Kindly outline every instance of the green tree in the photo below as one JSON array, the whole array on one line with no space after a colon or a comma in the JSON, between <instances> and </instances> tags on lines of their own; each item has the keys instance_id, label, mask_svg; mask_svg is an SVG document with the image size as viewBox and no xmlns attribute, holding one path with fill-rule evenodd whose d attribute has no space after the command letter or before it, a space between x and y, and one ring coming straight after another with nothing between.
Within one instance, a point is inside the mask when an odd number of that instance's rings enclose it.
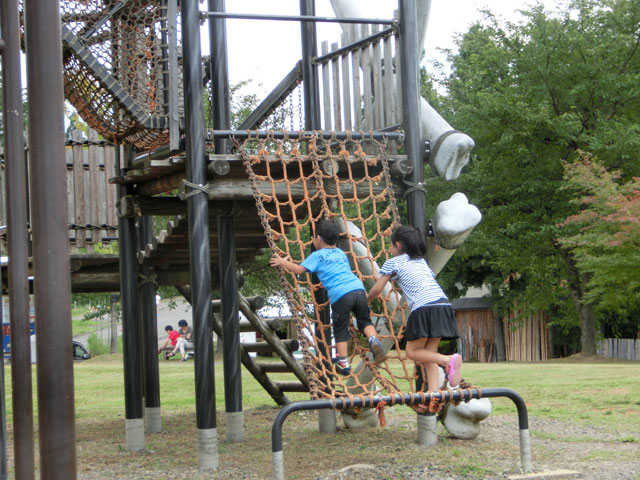
<instances>
[{"instance_id":1,"label":"green tree","mask_svg":"<svg viewBox=\"0 0 640 480\"><path fill-rule=\"evenodd\" d=\"M565 188L563 160L571 164L578 159L580 150L591 152L607 167L621 170L623 180L639 173L638 153L640 144L640 90L637 86L640 69L640 0L573 0L561 11L549 13L539 4L524 12L521 24L505 23L485 10L483 20L458 39L459 52L450 55L452 72L447 82L450 122L470 134L478 144L468 169L452 187L434 181L433 191L452 189L465 191L483 213L483 222L451 261L441 280L447 286L489 284L498 308L505 310L516 304L531 310L543 309L556 312L555 321L567 325L579 318L582 333L581 344L583 354L595 355L596 323L593 302L603 300L587 295L590 274L571 249L557 242L560 223L577 212L573 192ZM573 299L574 311L565 308L567 299Z\"/></svg>"},{"instance_id":2,"label":"green tree","mask_svg":"<svg viewBox=\"0 0 640 480\"><path fill-rule=\"evenodd\" d=\"M580 210L560 224L561 234L558 238L559 243L572 254L579 269L589 277L585 297L598 305L600 309L622 312L628 312L640 307L640 178L636 177L624 183L620 183L620 172L609 172L589 155L584 154L579 161L565 164L565 177L568 183L566 188L577 193L572 201Z\"/></svg>"}]
</instances>

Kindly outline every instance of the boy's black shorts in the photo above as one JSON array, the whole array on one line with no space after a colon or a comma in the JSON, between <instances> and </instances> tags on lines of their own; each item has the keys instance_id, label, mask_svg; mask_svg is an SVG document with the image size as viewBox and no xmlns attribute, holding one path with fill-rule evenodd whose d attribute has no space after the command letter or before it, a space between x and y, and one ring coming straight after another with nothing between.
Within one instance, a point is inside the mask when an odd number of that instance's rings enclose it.
<instances>
[{"instance_id":1,"label":"boy's black shorts","mask_svg":"<svg viewBox=\"0 0 640 480\"><path fill-rule=\"evenodd\" d=\"M362 333L367 325L373 325L370 319L370 311L365 290L359 289L350 292L344 295L337 301L331 305L331 314L334 338L336 342L348 341L351 337L349 330L350 315L352 311L356 318L358 328Z\"/></svg>"}]
</instances>

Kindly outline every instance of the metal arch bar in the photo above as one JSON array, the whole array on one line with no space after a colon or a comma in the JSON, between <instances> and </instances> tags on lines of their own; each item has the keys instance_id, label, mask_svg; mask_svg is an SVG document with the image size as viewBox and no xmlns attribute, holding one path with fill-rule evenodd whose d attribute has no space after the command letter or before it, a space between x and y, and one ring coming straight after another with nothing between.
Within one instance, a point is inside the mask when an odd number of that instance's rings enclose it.
<instances>
[{"instance_id":1,"label":"metal arch bar","mask_svg":"<svg viewBox=\"0 0 640 480\"><path fill-rule=\"evenodd\" d=\"M210 17L215 17L233 19L264 20L294 21L313 22L336 23L369 24L390 25L394 24L395 20L372 18L362 18L346 17L342 18L332 17L322 17L303 15L277 15L255 14L227 13L223 12L203 12Z\"/></svg>"},{"instance_id":2,"label":"metal arch bar","mask_svg":"<svg viewBox=\"0 0 640 480\"><path fill-rule=\"evenodd\" d=\"M233 138L240 139L245 139L249 138L256 139L267 138L280 140L285 138L285 133L288 138L293 139L297 139L316 135L326 139L334 138L338 140L347 140L347 132L331 131L276 131L234 130L214 130L205 133L205 140ZM185 151L185 140L181 137L178 150L172 150L168 145L162 146L150 151L137 155L133 164L146 160L162 160ZM368 132L354 131L350 133L350 138L354 140L385 140L383 139L402 141L404 140L404 133L400 132L392 132L380 131Z\"/></svg>"},{"instance_id":3,"label":"metal arch bar","mask_svg":"<svg viewBox=\"0 0 640 480\"><path fill-rule=\"evenodd\" d=\"M482 398L506 397L512 400L517 408L520 437L521 469L527 473L532 471L529 440L528 423L528 415L525 402L517 392L506 388L489 388L480 390L476 388L471 389L459 389L431 394L399 394L387 396L343 398L332 400L311 400L291 403L283 407L276 416L272 428L272 449L275 478L277 480L284 480L284 471L282 453L282 429L284 421L291 413L304 410L339 409L354 407L375 407L382 402L393 405L398 404L412 405L418 403L429 402L433 398L446 401L452 400L459 401Z\"/></svg>"},{"instance_id":4,"label":"metal arch bar","mask_svg":"<svg viewBox=\"0 0 640 480\"><path fill-rule=\"evenodd\" d=\"M319 136L325 139L347 140L348 136L347 132L343 131L281 131L277 130L273 131L225 130L216 130L206 134L208 139L212 138L227 137L234 137L238 139L244 139L248 138L255 139L261 138L280 139L284 139L285 135L291 139L298 139L306 137ZM369 139L380 140L386 139L393 140L404 140L404 134L400 132L380 132L376 131L370 132L352 131L349 136L354 140L371 140Z\"/></svg>"}]
</instances>

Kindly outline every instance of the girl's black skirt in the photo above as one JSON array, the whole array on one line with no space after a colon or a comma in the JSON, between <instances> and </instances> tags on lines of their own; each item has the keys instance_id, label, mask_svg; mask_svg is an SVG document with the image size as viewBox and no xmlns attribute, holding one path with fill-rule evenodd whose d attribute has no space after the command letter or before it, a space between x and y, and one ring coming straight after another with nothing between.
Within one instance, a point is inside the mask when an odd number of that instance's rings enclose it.
<instances>
[{"instance_id":1,"label":"girl's black skirt","mask_svg":"<svg viewBox=\"0 0 640 480\"><path fill-rule=\"evenodd\" d=\"M420 338L440 338L444 340L456 339L460 337L458 330L454 311L448 300L442 299L421 307L414 311L409 315L405 332L405 338L408 340L416 340Z\"/></svg>"}]
</instances>

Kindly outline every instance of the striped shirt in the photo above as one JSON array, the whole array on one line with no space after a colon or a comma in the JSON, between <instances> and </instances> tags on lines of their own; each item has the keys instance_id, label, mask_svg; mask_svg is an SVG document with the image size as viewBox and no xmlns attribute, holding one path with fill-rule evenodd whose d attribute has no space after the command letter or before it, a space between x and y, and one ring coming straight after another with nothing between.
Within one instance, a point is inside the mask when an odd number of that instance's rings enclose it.
<instances>
[{"instance_id":1,"label":"striped shirt","mask_svg":"<svg viewBox=\"0 0 640 480\"><path fill-rule=\"evenodd\" d=\"M383 265L380 270L381 275L391 275L391 280L397 281L400 288L411 311L413 311L425 305L443 298L447 298L444 292L437 282L434 274L424 258L414 259L410 259L407 254L401 254L387 260Z\"/></svg>"}]
</instances>

